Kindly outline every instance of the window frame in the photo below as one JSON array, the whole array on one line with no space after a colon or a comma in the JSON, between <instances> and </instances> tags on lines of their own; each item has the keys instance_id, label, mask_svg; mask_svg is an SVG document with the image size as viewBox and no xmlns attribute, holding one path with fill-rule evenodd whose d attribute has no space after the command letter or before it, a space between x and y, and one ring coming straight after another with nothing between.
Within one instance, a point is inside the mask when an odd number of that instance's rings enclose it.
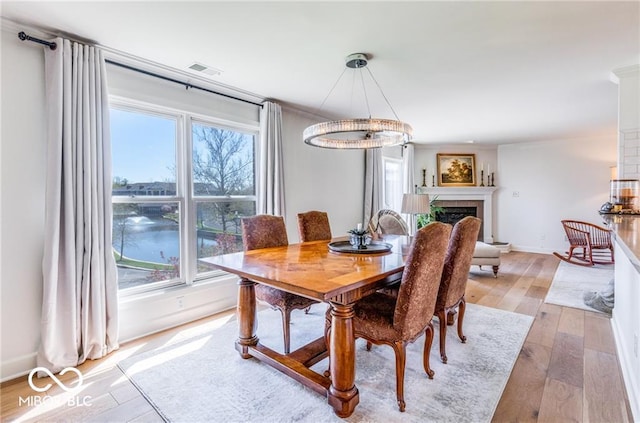
<instances>
[{"instance_id":1,"label":"window frame","mask_svg":"<svg viewBox=\"0 0 640 423\"><path fill-rule=\"evenodd\" d=\"M109 95L109 108L172 119L176 120L176 176L176 196L112 196L111 200L112 204L123 204L141 202L149 203L176 202L180 210L179 232L180 258L180 277L118 290L120 296L128 296L156 292L169 288L206 283L215 283L228 275L225 271L216 269L198 274L197 267L197 207L199 203L238 201L253 202L257 209L257 194L260 178L258 171L260 160L260 126L248 124L217 117L133 99L117 95ZM194 122L252 135L254 144L254 194L249 196L195 196L193 188L193 149L192 128Z\"/></svg>"},{"instance_id":2,"label":"window frame","mask_svg":"<svg viewBox=\"0 0 640 423\"><path fill-rule=\"evenodd\" d=\"M399 213L401 213L402 196L403 192L403 160L399 158L384 156L383 154L382 158L383 178L384 184L383 182L382 196L384 203L385 208L391 209ZM396 198L398 207L397 209L388 204L387 203L387 186L388 182L387 175L387 163L389 162L393 163L398 166L399 172L399 177L397 185L398 191L400 194L398 198Z\"/></svg>"}]
</instances>

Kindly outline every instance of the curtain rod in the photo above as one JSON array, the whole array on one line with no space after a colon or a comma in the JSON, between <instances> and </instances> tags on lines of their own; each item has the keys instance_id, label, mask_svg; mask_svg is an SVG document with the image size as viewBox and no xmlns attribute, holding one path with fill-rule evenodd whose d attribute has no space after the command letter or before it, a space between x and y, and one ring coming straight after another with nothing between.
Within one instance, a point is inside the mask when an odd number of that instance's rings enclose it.
<instances>
[{"instance_id":1,"label":"curtain rod","mask_svg":"<svg viewBox=\"0 0 640 423\"><path fill-rule=\"evenodd\" d=\"M27 35L24 31L20 31L22 32L19 32L18 36L20 40L25 41L25 40L34 42L50 47L51 50L55 50L57 48L57 44L55 42L51 42L47 41Z\"/></svg>"},{"instance_id":2,"label":"curtain rod","mask_svg":"<svg viewBox=\"0 0 640 423\"><path fill-rule=\"evenodd\" d=\"M217 95L254 105L262 108L264 106L262 104L254 102L230 95L222 93L202 87L194 85L189 83L165 76L145 70L110 60L106 59L106 63L110 64L130 70L150 76L154 77L179 84L184 85L187 89L192 88L200 90Z\"/></svg>"},{"instance_id":3,"label":"curtain rod","mask_svg":"<svg viewBox=\"0 0 640 423\"><path fill-rule=\"evenodd\" d=\"M262 104L240 98L191 84L155 73L106 59L104 62L130 70L161 79L183 85L188 89L193 88L217 95L254 105L263 108ZM27 35L25 32L21 31L18 36L23 42L24 40L35 42L49 47L53 50L57 49L57 44L54 42L50 42Z\"/></svg>"}]
</instances>

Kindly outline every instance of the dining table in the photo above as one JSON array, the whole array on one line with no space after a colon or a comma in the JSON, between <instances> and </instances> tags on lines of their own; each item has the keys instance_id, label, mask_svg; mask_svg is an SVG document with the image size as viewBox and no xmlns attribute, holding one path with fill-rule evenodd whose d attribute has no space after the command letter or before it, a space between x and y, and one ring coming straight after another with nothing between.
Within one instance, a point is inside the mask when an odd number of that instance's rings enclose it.
<instances>
[{"instance_id":1,"label":"dining table","mask_svg":"<svg viewBox=\"0 0 640 423\"><path fill-rule=\"evenodd\" d=\"M368 249L344 248L347 238L292 244L285 246L238 252L203 258L201 263L239 276L237 309L238 333L235 348L243 358L253 357L289 376L318 393L324 395L337 416L344 418L352 414L359 401L359 392L355 382L355 340L353 323L354 305L361 298L400 280L404 268L405 256L410 247L411 236L382 236L372 242ZM255 291L255 284L263 284L298 295L329 304L331 329L326 336L321 337L288 354L282 354L260 343L256 333L257 323L257 309ZM313 365L329 357L329 371L321 374L311 369ZM336 250L335 245L343 247Z\"/></svg>"}]
</instances>

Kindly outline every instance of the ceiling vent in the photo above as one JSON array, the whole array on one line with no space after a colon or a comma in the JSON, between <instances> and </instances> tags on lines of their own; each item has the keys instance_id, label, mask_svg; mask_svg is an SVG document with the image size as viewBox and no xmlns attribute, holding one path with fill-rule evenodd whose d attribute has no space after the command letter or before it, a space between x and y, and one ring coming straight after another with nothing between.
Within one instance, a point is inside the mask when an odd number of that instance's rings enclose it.
<instances>
[{"instance_id":1,"label":"ceiling vent","mask_svg":"<svg viewBox=\"0 0 640 423\"><path fill-rule=\"evenodd\" d=\"M188 69L189 69L196 72L205 74L210 76L214 76L222 74L222 70L206 65L202 64L203 63L194 62L193 64L188 67Z\"/></svg>"}]
</instances>

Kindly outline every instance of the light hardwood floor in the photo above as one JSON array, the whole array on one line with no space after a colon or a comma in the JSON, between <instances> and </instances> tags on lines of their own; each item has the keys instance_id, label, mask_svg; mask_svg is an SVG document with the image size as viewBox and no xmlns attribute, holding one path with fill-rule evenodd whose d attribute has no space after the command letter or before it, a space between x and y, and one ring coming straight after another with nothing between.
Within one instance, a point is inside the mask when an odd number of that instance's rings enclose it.
<instances>
[{"instance_id":1,"label":"light hardwood floor","mask_svg":"<svg viewBox=\"0 0 640 423\"><path fill-rule=\"evenodd\" d=\"M609 318L600 314L543 303L559 261L550 255L513 252L503 255L498 279L493 278L490 266L482 271L473 266L467 289L467 302L483 305L535 316L534 322L512 372L493 418L494 422L569 422L628 422L632 420L616 354ZM233 311L229 311L123 345L120 350L103 359L85 363L79 367L85 377L81 399L90 395L90 407L72 407L67 404L66 394L56 385L47 394L63 404L52 401L39 406L20 403L20 398L24 399L35 395L24 377L3 383L0 388L3 421L157 422L162 420L149 403L126 378L116 365L118 361L135 353L158 347L180 334L184 329L215 320L221 325L233 318ZM73 380L74 375L66 374L61 380Z\"/></svg>"}]
</instances>

